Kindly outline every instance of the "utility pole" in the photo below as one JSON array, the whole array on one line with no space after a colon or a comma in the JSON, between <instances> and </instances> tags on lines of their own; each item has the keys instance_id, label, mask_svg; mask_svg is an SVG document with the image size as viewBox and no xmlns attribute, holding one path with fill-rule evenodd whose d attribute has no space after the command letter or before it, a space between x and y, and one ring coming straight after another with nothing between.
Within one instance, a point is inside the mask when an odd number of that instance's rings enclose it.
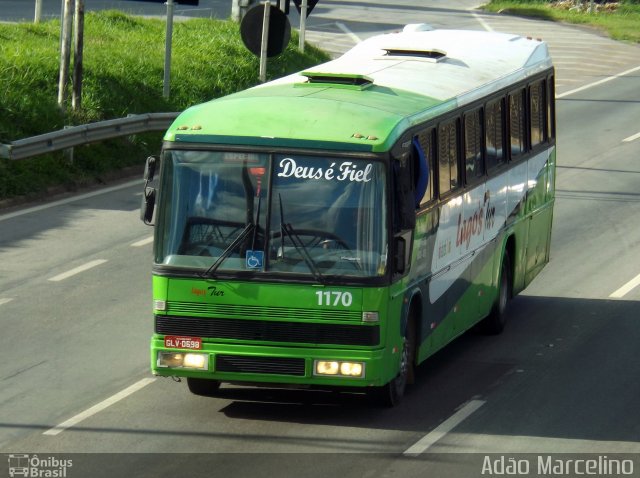
<instances>
[{"instance_id":1,"label":"utility pole","mask_svg":"<svg viewBox=\"0 0 640 478\"><path fill-rule=\"evenodd\" d=\"M301 7L300 20L299 43L299 51L304 53L305 47L306 23L308 7L308 0L302 0Z\"/></svg>"},{"instance_id":2,"label":"utility pole","mask_svg":"<svg viewBox=\"0 0 640 478\"><path fill-rule=\"evenodd\" d=\"M74 39L74 58L73 81L72 104L72 110L78 110L81 104L83 73L83 47L84 25L84 0L76 0L74 20L74 30L75 34Z\"/></svg>"},{"instance_id":3,"label":"utility pole","mask_svg":"<svg viewBox=\"0 0 640 478\"><path fill-rule=\"evenodd\" d=\"M263 2L264 8L264 12L262 29L261 46L260 62L259 77L260 82L263 83L266 81L267 65L267 56L268 46L269 30L270 12L271 4L269 0Z\"/></svg>"},{"instance_id":4,"label":"utility pole","mask_svg":"<svg viewBox=\"0 0 640 478\"><path fill-rule=\"evenodd\" d=\"M35 8L34 23L40 23L41 19L42 11L42 0L36 0L35 3Z\"/></svg>"},{"instance_id":5,"label":"utility pole","mask_svg":"<svg viewBox=\"0 0 640 478\"><path fill-rule=\"evenodd\" d=\"M59 78L58 93L58 105L63 108L66 95L66 89L68 81L68 77L70 61L71 35L72 19L74 0L64 0L64 12L62 21L61 44Z\"/></svg>"},{"instance_id":6,"label":"utility pole","mask_svg":"<svg viewBox=\"0 0 640 478\"><path fill-rule=\"evenodd\" d=\"M255 3L255 0L232 0L232 10L231 15L233 21L241 22L246 12L251 5L251 4Z\"/></svg>"},{"instance_id":7,"label":"utility pole","mask_svg":"<svg viewBox=\"0 0 640 478\"><path fill-rule=\"evenodd\" d=\"M174 10L174 0L167 0L166 4L167 6L166 26L165 47L164 77L163 84L163 96L168 99L170 95L170 79L171 57L173 22Z\"/></svg>"}]
</instances>

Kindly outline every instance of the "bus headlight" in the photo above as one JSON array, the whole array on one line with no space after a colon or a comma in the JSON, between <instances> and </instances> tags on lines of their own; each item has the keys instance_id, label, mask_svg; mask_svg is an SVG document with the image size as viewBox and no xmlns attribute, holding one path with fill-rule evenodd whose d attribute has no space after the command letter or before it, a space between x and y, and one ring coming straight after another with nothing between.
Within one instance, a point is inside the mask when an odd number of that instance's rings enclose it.
<instances>
[{"instance_id":1,"label":"bus headlight","mask_svg":"<svg viewBox=\"0 0 640 478\"><path fill-rule=\"evenodd\" d=\"M186 353L166 352L158 352L157 363L157 367L170 368L183 368L203 370L208 370L208 354L196 353Z\"/></svg>"},{"instance_id":2,"label":"bus headlight","mask_svg":"<svg viewBox=\"0 0 640 478\"><path fill-rule=\"evenodd\" d=\"M379 322L379 313L376 311L366 311L362 312L362 321L370 323L375 322Z\"/></svg>"},{"instance_id":3,"label":"bus headlight","mask_svg":"<svg viewBox=\"0 0 640 478\"><path fill-rule=\"evenodd\" d=\"M364 377L364 370L365 368L364 363L360 362L336 361L332 361L316 360L314 363L314 375L321 375L337 376L350 377Z\"/></svg>"}]
</instances>

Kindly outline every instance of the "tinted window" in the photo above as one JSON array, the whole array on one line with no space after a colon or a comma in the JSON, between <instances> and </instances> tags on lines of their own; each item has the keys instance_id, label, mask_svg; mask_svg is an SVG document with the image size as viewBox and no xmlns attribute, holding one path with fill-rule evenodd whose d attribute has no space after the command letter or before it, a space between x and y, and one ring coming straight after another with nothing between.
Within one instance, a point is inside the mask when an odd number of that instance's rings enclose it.
<instances>
[{"instance_id":1,"label":"tinted window","mask_svg":"<svg viewBox=\"0 0 640 478\"><path fill-rule=\"evenodd\" d=\"M434 138L434 129L429 129L418 134L417 138L428 165L428 174L427 187L424 195L420 202L421 206L434 198L434 169L433 169L435 153Z\"/></svg>"},{"instance_id":2,"label":"tinted window","mask_svg":"<svg viewBox=\"0 0 640 478\"><path fill-rule=\"evenodd\" d=\"M547 112L545 97L545 83L543 79L531 85L530 90L529 102L530 110L530 116L531 146L534 147L542 143L546 140L546 129L545 120Z\"/></svg>"},{"instance_id":3,"label":"tinted window","mask_svg":"<svg viewBox=\"0 0 640 478\"><path fill-rule=\"evenodd\" d=\"M516 93L509 95L509 126L510 136L511 154L512 158L522 154L525 150L525 117L523 95L524 91L523 90Z\"/></svg>"},{"instance_id":4,"label":"tinted window","mask_svg":"<svg viewBox=\"0 0 640 478\"><path fill-rule=\"evenodd\" d=\"M440 125L438 129L439 160L439 182L440 194L444 194L459 185L458 166L458 119Z\"/></svg>"},{"instance_id":5,"label":"tinted window","mask_svg":"<svg viewBox=\"0 0 640 478\"><path fill-rule=\"evenodd\" d=\"M505 162L504 153L504 142L503 127L504 123L503 104L503 100L500 99L487 104L485 110L486 150L486 161L487 169L492 169Z\"/></svg>"},{"instance_id":6,"label":"tinted window","mask_svg":"<svg viewBox=\"0 0 640 478\"><path fill-rule=\"evenodd\" d=\"M469 182L484 175L484 164L482 150L482 133L481 110L479 109L466 114L464 120L465 157L465 175L467 182Z\"/></svg>"}]
</instances>

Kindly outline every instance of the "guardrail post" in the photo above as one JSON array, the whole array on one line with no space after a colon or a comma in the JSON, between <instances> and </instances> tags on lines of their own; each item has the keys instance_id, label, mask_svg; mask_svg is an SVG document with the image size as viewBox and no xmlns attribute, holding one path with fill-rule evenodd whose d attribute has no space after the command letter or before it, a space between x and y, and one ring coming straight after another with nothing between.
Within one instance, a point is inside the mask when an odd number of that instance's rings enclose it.
<instances>
[{"instance_id":1,"label":"guardrail post","mask_svg":"<svg viewBox=\"0 0 640 478\"><path fill-rule=\"evenodd\" d=\"M64 154L69 164L73 164L74 160L74 147L72 146L64 150ZM63 131L69 129L74 127L72 126L68 126L68 125L63 127Z\"/></svg>"}]
</instances>

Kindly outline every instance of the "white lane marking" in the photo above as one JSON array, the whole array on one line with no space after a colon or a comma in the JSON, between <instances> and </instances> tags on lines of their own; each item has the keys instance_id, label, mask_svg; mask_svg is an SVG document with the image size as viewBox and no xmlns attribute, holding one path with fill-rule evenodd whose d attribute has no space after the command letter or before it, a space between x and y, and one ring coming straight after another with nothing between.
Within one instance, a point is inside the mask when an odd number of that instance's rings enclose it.
<instances>
[{"instance_id":1,"label":"white lane marking","mask_svg":"<svg viewBox=\"0 0 640 478\"><path fill-rule=\"evenodd\" d=\"M336 26L352 39L354 43L358 44L362 41L360 38L341 22L335 22Z\"/></svg>"},{"instance_id":2,"label":"white lane marking","mask_svg":"<svg viewBox=\"0 0 640 478\"><path fill-rule=\"evenodd\" d=\"M622 298L628 293L635 288L640 285L640 274L609 295L610 298Z\"/></svg>"},{"instance_id":3,"label":"white lane marking","mask_svg":"<svg viewBox=\"0 0 640 478\"><path fill-rule=\"evenodd\" d=\"M87 263L48 279L50 281L56 282L64 280L79 273L83 272L97 266L107 262L107 260L101 259L97 259Z\"/></svg>"},{"instance_id":4,"label":"white lane marking","mask_svg":"<svg viewBox=\"0 0 640 478\"><path fill-rule=\"evenodd\" d=\"M56 436L65 430L74 426L86 419L102 411L112 405L140 390L156 380L156 378L145 378L88 409L44 432L43 435Z\"/></svg>"},{"instance_id":5,"label":"white lane marking","mask_svg":"<svg viewBox=\"0 0 640 478\"><path fill-rule=\"evenodd\" d=\"M123 184L80 195L67 198L41 205L17 211L0 216L0 221L9 219L23 215L44 210L61 205L68 204L73 202L124 189L137 185L142 185L142 180L135 180Z\"/></svg>"},{"instance_id":6,"label":"white lane marking","mask_svg":"<svg viewBox=\"0 0 640 478\"><path fill-rule=\"evenodd\" d=\"M406 450L403 454L406 456L417 456L424 452L435 443L438 441L486 403L484 400L472 400L433 430L426 435Z\"/></svg>"},{"instance_id":7,"label":"white lane marking","mask_svg":"<svg viewBox=\"0 0 640 478\"><path fill-rule=\"evenodd\" d=\"M131 247L141 247L152 243L154 238L155 237L151 236L149 237L131 244Z\"/></svg>"},{"instance_id":8,"label":"white lane marking","mask_svg":"<svg viewBox=\"0 0 640 478\"><path fill-rule=\"evenodd\" d=\"M0 305L3 305L8 303L12 301L14 299L12 298L0 298Z\"/></svg>"},{"instance_id":9,"label":"white lane marking","mask_svg":"<svg viewBox=\"0 0 640 478\"><path fill-rule=\"evenodd\" d=\"M476 13L472 13L472 15L480 24L485 30L489 32L493 32L494 30L481 16Z\"/></svg>"},{"instance_id":10,"label":"white lane marking","mask_svg":"<svg viewBox=\"0 0 640 478\"><path fill-rule=\"evenodd\" d=\"M633 141L637 139L640 139L640 132L636 134L635 134L624 139L623 138L623 142L629 142Z\"/></svg>"},{"instance_id":11,"label":"white lane marking","mask_svg":"<svg viewBox=\"0 0 640 478\"><path fill-rule=\"evenodd\" d=\"M623 72L603 79L583 86L563 93L556 96L556 100L578 92L583 91L592 87L597 86L610 81L635 72L640 70L640 66L639 66Z\"/></svg>"}]
</instances>

